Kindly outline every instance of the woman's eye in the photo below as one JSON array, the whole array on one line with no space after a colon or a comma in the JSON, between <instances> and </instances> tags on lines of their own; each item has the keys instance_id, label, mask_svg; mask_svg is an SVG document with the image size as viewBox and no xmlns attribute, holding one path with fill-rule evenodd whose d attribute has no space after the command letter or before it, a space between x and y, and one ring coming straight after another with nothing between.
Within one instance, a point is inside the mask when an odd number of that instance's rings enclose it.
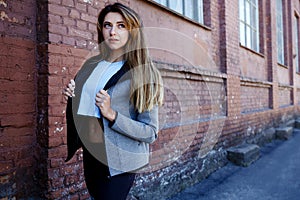
<instances>
[{"instance_id":1,"label":"woman's eye","mask_svg":"<svg viewBox=\"0 0 300 200\"><path fill-rule=\"evenodd\" d=\"M111 25L107 23L102 26L105 28L110 28L111 26Z\"/></svg>"},{"instance_id":2,"label":"woman's eye","mask_svg":"<svg viewBox=\"0 0 300 200\"><path fill-rule=\"evenodd\" d=\"M119 24L118 27L121 28L126 28L125 24Z\"/></svg>"}]
</instances>

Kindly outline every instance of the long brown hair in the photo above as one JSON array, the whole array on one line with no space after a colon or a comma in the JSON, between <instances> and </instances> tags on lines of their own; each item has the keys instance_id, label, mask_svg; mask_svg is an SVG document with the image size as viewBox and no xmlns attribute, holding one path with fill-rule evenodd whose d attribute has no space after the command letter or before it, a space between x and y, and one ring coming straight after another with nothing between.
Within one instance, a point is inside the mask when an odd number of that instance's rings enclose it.
<instances>
[{"instance_id":1,"label":"long brown hair","mask_svg":"<svg viewBox=\"0 0 300 200\"><path fill-rule=\"evenodd\" d=\"M129 31L129 38L125 47L124 59L129 67L132 74L131 87L131 101L139 112L150 110L156 105L161 105L163 100L163 84L161 76L159 71L154 65L149 56L148 50L146 46L145 39L143 31L143 26L142 21L137 13L128 7L120 3L116 3L111 5L106 6L100 13L98 17L98 22L97 26L98 32L98 42L102 59L108 58L110 53L110 49L106 45L102 34L103 22L106 15L111 12L116 12L121 14L127 24L126 25Z\"/></svg>"}]
</instances>

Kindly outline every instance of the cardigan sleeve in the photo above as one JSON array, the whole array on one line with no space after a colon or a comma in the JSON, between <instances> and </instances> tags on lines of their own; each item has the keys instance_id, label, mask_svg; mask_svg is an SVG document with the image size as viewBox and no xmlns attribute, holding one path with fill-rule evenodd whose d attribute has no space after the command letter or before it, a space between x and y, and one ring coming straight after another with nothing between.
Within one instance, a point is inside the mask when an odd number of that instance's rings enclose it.
<instances>
[{"instance_id":1,"label":"cardigan sleeve","mask_svg":"<svg viewBox=\"0 0 300 200\"><path fill-rule=\"evenodd\" d=\"M78 133L75 124L73 115L72 102L72 98L69 97L68 99L66 112L67 128L67 147L68 153L65 162L69 161L74 155L79 148L82 147L82 143L78 135Z\"/></svg>"},{"instance_id":2,"label":"cardigan sleeve","mask_svg":"<svg viewBox=\"0 0 300 200\"><path fill-rule=\"evenodd\" d=\"M158 133L158 106L155 106L154 108L149 111L144 111L146 112L139 113L136 119L132 119L120 113L118 113L114 123L111 124L111 128L119 133L131 138L139 141L148 143L152 143L157 139Z\"/></svg>"}]
</instances>

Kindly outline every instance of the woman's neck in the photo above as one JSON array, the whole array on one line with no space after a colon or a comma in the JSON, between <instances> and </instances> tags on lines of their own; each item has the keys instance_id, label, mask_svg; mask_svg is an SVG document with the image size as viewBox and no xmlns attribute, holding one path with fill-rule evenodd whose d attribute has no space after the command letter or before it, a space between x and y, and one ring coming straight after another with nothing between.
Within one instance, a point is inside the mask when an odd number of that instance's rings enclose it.
<instances>
[{"instance_id":1,"label":"woman's neck","mask_svg":"<svg viewBox=\"0 0 300 200\"><path fill-rule=\"evenodd\" d=\"M116 62L124 60L124 55L123 50L121 54L121 52L111 52L111 53L107 59L105 59L109 62Z\"/></svg>"}]
</instances>

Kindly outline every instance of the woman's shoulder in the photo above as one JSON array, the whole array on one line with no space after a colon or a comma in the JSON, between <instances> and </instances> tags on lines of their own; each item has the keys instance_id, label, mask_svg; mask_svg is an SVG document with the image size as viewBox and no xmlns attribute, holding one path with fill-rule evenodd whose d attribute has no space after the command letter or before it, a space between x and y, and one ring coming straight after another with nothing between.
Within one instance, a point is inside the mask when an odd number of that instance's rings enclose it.
<instances>
[{"instance_id":1,"label":"woman's shoulder","mask_svg":"<svg viewBox=\"0 0 300 200\"><path fill-rule=\"evenodd\" d=\"M80 74L81 72L87 70L85 69L92 67L90 66L94 66L98 64L102 59L100 55L96 55L96 56L91 57L84 61L83 65L82 66L79 71Z\"/></svg>"},{"instance_id":2,"label":"woman's shoulder","mask_svg":"<svg viewBox=\"0 0 300 200\"><path fill-rule=\"evenodd\" d=\"M104 59L100 56L102 55L95 55L97 56L93 56L89 58L85 61L83 66L87 65L96 64L97 64L102 60Z\"/></svg>"}]
</instances>

